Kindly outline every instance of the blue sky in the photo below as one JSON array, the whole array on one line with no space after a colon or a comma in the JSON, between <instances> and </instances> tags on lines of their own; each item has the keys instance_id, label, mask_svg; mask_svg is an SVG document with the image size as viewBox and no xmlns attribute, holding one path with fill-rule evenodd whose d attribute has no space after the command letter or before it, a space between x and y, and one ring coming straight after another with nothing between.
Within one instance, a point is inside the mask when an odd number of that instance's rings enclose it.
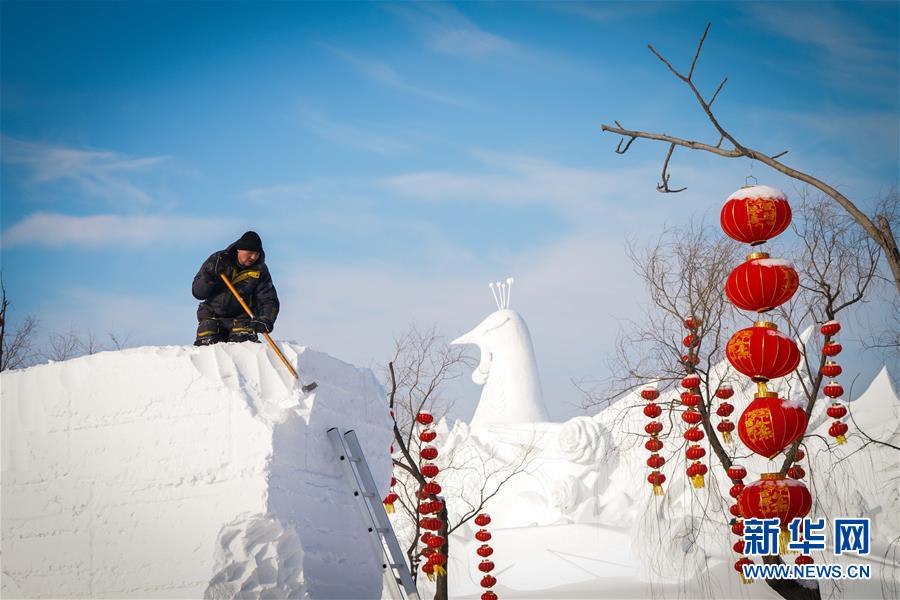
<instances>
[{"instance_id":1,"label":"blue sky","mask_svg":"<svg viewBox=\"0 0 900 600\"><path fill-rule=\"evenodd\" d=\"M39 315L43 334L71 329L128 336L129 344L190 344L195 325L189 282L204 258L251 228L261 233L283 307L275 337L294 339L366 367L387 361L394 338L412 321L454 337L475 325L493 306L486 282L516 276L513 304L531 325L550 411L561 418L578 399L569 379L603 375L619 321L635 317L643 293L624 258L623 243L699 217L715 219L723 198L743 184L750 164L678 151L672 163L672 184L690 188L675 197L654 192L665 146L638 141L625 157L613 153L617 139L599 127L618 118L625 126L713 141L717 139L688 91L646 49L649 42L680 67L687 66L706 21L714 22L696 73L701 88L711 92L724 75L730 78L715 107L722 121L746 144L771 153L791 149L784 162L825 178L865 208L897 183L898 171L898 3L345 3L3 2L0 6L2 268L15 320L30 312ZM754 175L791 193L795 184L756 165ZM460 388L464 416L479 391L469 383Z\"/></svg>"}]
</instances>

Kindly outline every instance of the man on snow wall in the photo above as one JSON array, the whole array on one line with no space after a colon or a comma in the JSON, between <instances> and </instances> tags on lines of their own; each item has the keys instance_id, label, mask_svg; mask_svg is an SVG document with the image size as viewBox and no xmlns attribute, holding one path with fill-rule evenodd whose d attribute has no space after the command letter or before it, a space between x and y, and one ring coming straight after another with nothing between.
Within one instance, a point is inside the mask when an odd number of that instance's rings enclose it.
<instances>
[{"instance_id":1,"label":"man on snow wall","mask_svg":"<svg viewBox=\"0 0 900 600\"><path fill-rule=\"evenodd\" d=\"M206 345L224 342L259 341L256 333L272 331L280 306L276 290L265 262L265 255L259 235L253 231L247 231L236 241L223 250L215 252L204 262L193 281L192 292L194 297L201 301L197 311L198 324L195 346ZM221 278L224 273L256 317L251 320Z\"/></svg>"}]
</instances>

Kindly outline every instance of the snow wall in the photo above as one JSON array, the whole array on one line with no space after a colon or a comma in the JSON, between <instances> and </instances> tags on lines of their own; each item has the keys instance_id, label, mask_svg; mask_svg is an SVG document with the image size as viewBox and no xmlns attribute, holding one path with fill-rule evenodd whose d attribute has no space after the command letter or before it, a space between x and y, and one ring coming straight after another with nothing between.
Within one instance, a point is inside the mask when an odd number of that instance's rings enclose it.
<instances>
[{"instance_id":1,"label":"snow wall","mask_svg":"<svg viewBox=\"0 0 900 600\"><path fill-rule=\"evenodd\" d=\"M391 422L381 386L371 372L290 343L281 347L306 381L318 381L317 391L305 397L272 351L262 344L244 343L201 347L147 347L99 354L2 374L2 597L246 597L379 598L383 581L359 514L326 435L328 428L355 429L375 477L386 495L391 473L390 455Z\"/></svg>"}]
</instances>

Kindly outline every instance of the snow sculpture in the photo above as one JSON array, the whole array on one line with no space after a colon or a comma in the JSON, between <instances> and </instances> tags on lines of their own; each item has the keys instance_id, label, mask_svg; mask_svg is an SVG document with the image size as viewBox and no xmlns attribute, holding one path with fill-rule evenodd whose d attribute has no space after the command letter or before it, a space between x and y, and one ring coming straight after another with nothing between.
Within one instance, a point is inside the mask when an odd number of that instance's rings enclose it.
<instances>
[{"instance_id":1,"label":"snow sculpture","mask_svg":"<svg viewBox=\"0 0 900 600\"><path fill-rule=\"evenodd\" d=\"M510 292L514 279L508 278L505 284L500 282L489 284L498 308L472 330L454 340L452 344L473 344L479 347L481 354L480 362L472 376L474 383L484 386L478 406L471 422L473 428L496 424L547 422L549 418L544 404L534 351L529 331L525 322L517 312L509 308Z\"/></svg>"},{"instance_id":2,"label":"snow sculpture","mask_svg":"<svg viewBox=\"0 0 900 600\"><path fill-rule=\"evenodd\" d=\"M596 420L588 417L575 417L564 424L560 430L558 444L564 456L574 463L585 465L593 464L601 460L606 451L602 428Z\"/></svg>"}]
</instances>

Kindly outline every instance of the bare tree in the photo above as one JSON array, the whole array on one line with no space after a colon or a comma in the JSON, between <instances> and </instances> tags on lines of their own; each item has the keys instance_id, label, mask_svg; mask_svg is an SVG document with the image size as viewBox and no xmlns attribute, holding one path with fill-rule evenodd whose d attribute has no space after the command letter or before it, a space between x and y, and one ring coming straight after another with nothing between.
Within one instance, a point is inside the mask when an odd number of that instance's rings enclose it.
<instances>
[{"instance_id":1,"label":"bare tree","mask_svg":"<svg viewBox=\"0 0 900 600\"><path fill-rule=\"evenodd\" d=\"M21 325L13 332L8 332L7 310L10 305L5 285L0 278L0 290L2 290L2 300L0 300L0 371L25 367L31 364L35 358L33 339L37 329L38 321L34 315L29 315L25 317Z\"/></svg>"},{"instance_id":2,"label":"bare tree","mask_svg":"<svg viewBox=\"0 0 900 600\"><path fill-rule=\"evenodd\" d=\"M418 507L421 500L434 499L434 496L424 496L422 489L426 482L421 470L419 452L423 444L416 434L416 416L423 411L430 412L438 423L452 407L452 403L440 394L445 383L460 376L465 368L475 365L459 348L448 345L433 329L423 332L413 326L396 341L394 357L386 369L390 407L394 414L395 471L397 482L395 490L399 497L400 516L408 521L413 533L406 553L413 577L417 578L420 559L418 544L420 533ZM439 460L442 474L455 473L456 479L473 478L478 480L476 492L469 494L454 494L451 500L461 503L452 512L458 516L454 522L450 522L450 512L445 504L438 515L444 526L438 533L445 541L442 552L449 557L450 534L475 517L509 480L526 469L534 450L526 450L511 461L494 461L489 457L477 457L474 461L470 455L464 460L451 453L441 453ZM435 600L446 600L448 596L447 577L438 577L436 584Z\"/></svg>"},{"instance_id":3,"label":"bare tree","mask_svg":"<svg viewBox=\"0 0 900 600\"><path fill-rule=\"evenodd\" d=\"M724 347L729 337L745 321L755 320L733 308L724 293L725 282L732 269L739 263L739 246L721 235L713 235L701 226L691 226L687 230L671 229L646 251L629 250L637 272L649 291L650 303L645 322L630 324L631 329L620 337L613 372L620 374L610 381L606 395L589 397L589 404L608 403L610 398L654 381L663 390L674 387L681 378L691 373L700 376L701 403L697 406L706 439L723 470L732 466L732 454L724 448L710 416L717 385L730 374L713 368L725 364ZM798 338L806 329L836 318L841 312L862 301L874 279L881 248L850 219L822 198L807 196L795 212L794 230L800 242L792 255L802 286L791 302L777 309L778 321L790 334ZM807 404L807 416L813 411L823 380L821 346L830 339L815 334L803 341L804 362L799 379ZM772 581L766 583L785 599L819 599L819 590L807 588L795 580ZM689 348L683 347L684 321L689 317L699 318L699 326L692 330L695 339ZM683 409L675 400L662 403L670 423L667 436ZM803 438L786 450L782 473L786 473ZM780 556L765 557L765 562L781 562ZM696 526L712 521L705 513ZM728 503L716 500L724 510ZM721 524L731 519L726 513Z\"/></svg>"},{"instance_id":4,"label":"bare tree","mask_svg":"<svg viewBox=\"0 0 900 600\"><path fill-rule=\"evenodd\" d=\"M900 253L892 228L897 225L897 212L879 212L871 217L858 208L856 204L832 186L817 178L789 166L779 160L788 150L770 154L751 148L741 142L723 126L713 112L712 106L727 81L727 76L723 79L709 99L698 89L693 78L699 57L711 25L709 22L702 35L688 71L684 73L678 70L652 46L648 44L649 49L676 77L687 85L708 118L719 138L715 145L664 134L627 129L617 120L614 126L603 124L601 129L624 136L617 146L616 153L625 154L634 141L639 138L663 142L669 145L662 169L661 182L656 189L663 193L677 193L687 188L673 189L669 187L670 176L668 172L669 163L676 146L703 151L727 158L747 158L754 159L792 178L819 189L844 209L863 229L882 250L890 268L897 290L900 294ZM624 138L629 139L623 146Z\"/></svg>"}]
</instances>

